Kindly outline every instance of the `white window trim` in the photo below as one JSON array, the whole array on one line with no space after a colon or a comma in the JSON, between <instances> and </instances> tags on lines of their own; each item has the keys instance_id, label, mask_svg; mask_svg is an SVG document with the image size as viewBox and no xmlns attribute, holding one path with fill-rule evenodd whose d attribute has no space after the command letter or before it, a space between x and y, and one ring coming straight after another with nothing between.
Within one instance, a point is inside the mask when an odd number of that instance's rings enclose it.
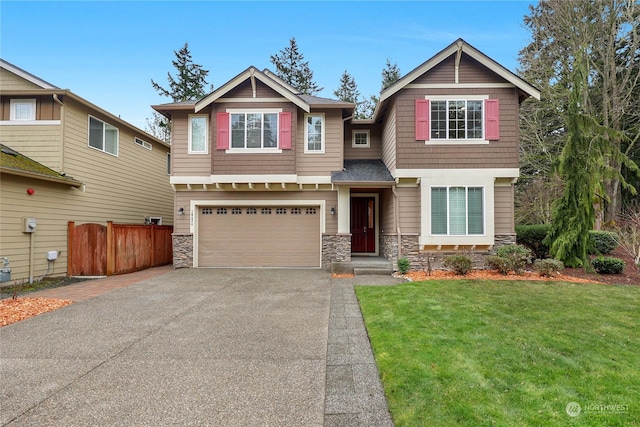
<instances>
[{"instance_id":1,"label":"white window trim","mask_svg":"<svg viewBox=\"0 0 640 427\"><path fill-rule=\"evenodd\" d=\"M208 154L209 140L209 119L208 115L204 114L189 114L188 117L188 154ZM205 136L204 151L198 151L192 150L192 118L197 118L199 117L205 119Z\"/></svg>"},{"instance_id":2,"label":"white window trim","mask_svg":"<svg viewBox=\"0 0 640 427\"><path fill-rule=\"evenodd\" d=\"M172 171L171 154L172 153L168 152L166 154L166 174L170 176Z\"/></svg>"},{"instance_id":3,"label":"white window trim","mask_svg":"<svg viewBox=\"0 0 640 427\"><path fill-rule=\"evenodd\" d=\"M10 99L10 121L14 121L23 123L36 121L36 98L30 99L24 99L16 98L14 99ZM17 104L27 104L31 105L31 113L29 119L16 119L15 108Z\"/></svg>"},{"instance_id":4,"label":"white window trim","mask_svg":"<svg viewBox=\"0 0 640 427\"><path fill-rule=\"evenodd\" d=\"M483 136L482 138L449 139L434 139L430 136L429 140L425 141L425 145L469 145L488 144L491 142L485 138L485 114L484 101L490 98L489 94L479 95L431 95L425 96L426 100L433 101L466 100L464 101L482 100L483 102L482 130ZM429 131L431 131L432 122L431 113L431 101L429 104Z\"/></svg>"},{"instance_id":5,"label":"white window trim","mask_svg":"<svg viewBox=\"0 0 640 427\"><path fill-rule=\"evenodd\" d=\"M431 224L432 226L433 219L431 216L431 205L430 208L429 215L430 219L429 224L429 236L434 237L481 237L486 236L487 232L486 221L486 187L483 185L477 185L473 184L465 185L458 184L446 185L433 185L429 186L429 204L431 204L431 200L432 190L435 188L447 188L447 215L446 222L447 234L433 234ZM467 190L470 188L482 188L482 205L483 227L483 233L468 234L469 223L468 219L469 211L469 206L466 204L466 230L465 234L450 234L450 223L449 188L462 187L466 189L465 194L468 201L468 194Z\"/></svg>"},{"instance_id":6,"label":"white window trim","mask_svg":"<svg viewBox=\"0 0 640 427\"><path fill-rule=\"evenodd\" d=\"M143 148L148 150L152 150L152 144L148 143L148 142L141 139L142 138L134 137L134 143L139 146Z\"/></svg>"},{"instance_id":7,"label":"white window trim","mask_svg":"<svg viewBox=\"0 0 640 427\"><path fill-rule=\"evenodd\" d=\"M370 148L370 130L352 130L352 148ZM366 140L367 140L366 144L356 144L356 134L358 133L365 133L366 135Z\"/></svg>"},{"instance_id":8,"label":"white window trim","mask_svg":"<svg viewBox=\"0 0 640 427\"><path fill-rule=\"evenodd\" d=\"M326 118L324 113L308 113L304 115L304 121L303 125L304 129L304 154L325 154L325 144L326 122ZM308 135L307 118L310 116L322 116L321 143L321 150L308 150Z\"/></svg>"},{"instance_id":9,"label":"white window trim","mask_svg":"<svg viewBox=\"0 0 640 427\"><path fill-rule=\"evenodd\" d=\"M97 117L88 114L87 127L87 146L92 149L112 156L119 157L119 136L120 138L119 128ZM103 148L101 149L90 145L90 130L91 130L90 126L91 118L103 123ZM105 137L104 133L105 127L104 125L108 125L112 127L116 130L116 153L110 153L104 148L106 144L105 141Z\"/></svg>"},{"instance_id":10,"label":"white window trim","mask_svg":"<svg viewBox=\"0 0 640 427\"><path fill-rule=\"evenodd\" d=\"M279 113L280 113L284 110L280 108L245 108L239 109L235 108L226 109L226 111L229 115L229 149L225 150L225 153L236 154L277 154L282 153L282 149L280 149L280 130L281 126ZM276 139L277 147L259 148L231 148L231 114L246 114L248 113L278 114L278 129Z\"/></svg>"}]
</instances>

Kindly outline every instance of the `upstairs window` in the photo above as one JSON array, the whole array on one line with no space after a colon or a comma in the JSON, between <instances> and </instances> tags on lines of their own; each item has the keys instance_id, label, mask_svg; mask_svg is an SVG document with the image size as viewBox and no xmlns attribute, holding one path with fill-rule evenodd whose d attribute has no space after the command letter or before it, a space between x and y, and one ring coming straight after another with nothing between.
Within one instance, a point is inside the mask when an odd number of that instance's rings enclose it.
<instances>
[{"instance_id":1,"label":"upstairs window","mask_svg":"<svg viewBox=\"0 0 640 427\"><path fill-rule=\"evenodd\" d=\"M94 117L89 116L89 146L104 152L117 156L118 155L119 133L119 129Z\"/></svg>"},{"instance_id":2,"label":"upstairs window","mask_svg":"<svg viewBox=\"0 0 640 427\"><path fill-rule=\"evenodd\" d=\"M452 187L431 187L431 235L484 235L484 206L483 187L450 186Z\"/></svg>"},{"instance_id":3,"label":"upstairs window","mask_svg":"<svg viewBox=\"0 0 640 427\"><path fill-rule=\"evenodd\" d=\"M190 115L189 120L188 137L189 145L188 152L191 154L204 154L208 153L208 119L206 115Z\"/></svg>"},{"instance_id":4,"label":"upstairs window","mask_svg":"<svg viewBox=\"0 0 640 427\"><path fill-rule=\"evenodd\" d=\"M135 144L140 146L148 150L152 150L152 145L149 143L137 137L134 137L134 140Z\"/></svg>"},{"instance_id":5,"label":"upstairs window","mask_svg":"<svg viewBox=\"0 0 640 427\"><path fill-rule=\"evenodd\" d=\"M324 153L325 147L325 118L324 114L306 114L305 117L304 138L305 144L304 153Z\"/></svg>"},{"instance_id":6,"label":"upstairs window","mask_svg":"<svg viewBox=\"0 0 640 427\"><path fill-rule=\"evenodd\" d=\"M369 130L354 130L352 134L352 148L370 148L370 135Z\"/></svg>"},{"instance_id":7,"label":"upstairs window","mask_svg":"<svg viewBox=\"0 0 640 427\"><path fill-rule=\"evenodd\" d=\"M273 148L278 148L278 112L257 112L235 113L230 113L231 127L231 149L250 149Z\"/></svg>"},{"instance_id":8,"label":"upstairs window","mask_svg":"<svg viewBox=\"0 0 640 427\"><path fill-rule=\"evenodd\" d=\"M479 139L483 138L483 100L431 100L431 139Z\"/></svg>"},{"instance_id":9,"label":"upstairs window","mask_svg":"<svg viewBox=\"0 0 640 427\"><path fill-rule=\"evenodd\" d=\"M36 121L36 99L10 99L10 121Z\"/></svg>"}]
</instances>

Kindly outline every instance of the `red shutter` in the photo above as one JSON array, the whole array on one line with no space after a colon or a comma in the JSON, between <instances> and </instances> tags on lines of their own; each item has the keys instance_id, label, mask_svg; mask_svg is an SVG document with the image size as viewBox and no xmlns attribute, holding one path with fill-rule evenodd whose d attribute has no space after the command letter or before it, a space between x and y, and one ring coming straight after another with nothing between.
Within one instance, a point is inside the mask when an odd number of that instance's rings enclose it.
<instances>
[{"instance_id":1,"label":"red shutter","mask_svg":"<svg viewBox=\"0 0 640 427\"><path fill-rule=\"evenodd\" d=\"M281 149L292 149L292 112L280 112L279 115L279 144Z\"/></svg>"},{"instance_id":2,"label":"red shutter","mask_svg":"<svg viewBox=\"0 0 640 427\"><path fill-rule=\"evenodd\" d=\"M485 138L488 140L499 140L500 136L499 113L499 99L485 99Z\"/></svg>"},{"instance_id":3,"label":"red shutter","mask_svg":"<svg viewBox=\"0 0 640 427\"><path fill-rule=\"evenodd\" d=\"M216 146L218 150L225 150L229 149L229 117L230 117L229 113L217 113L217 137Z\"/></svg>"},{"instance_id":4,"label":"red shutter","mask_svg":"<svg viewBox=\"0 0 640 427\"><path fill-rule=\"evenodd\" d=\"M430 116L429 99L417 99L415 102L415 140L429 140L430 133L429 124L429 114Z\"/></svg>"}]
</instances>

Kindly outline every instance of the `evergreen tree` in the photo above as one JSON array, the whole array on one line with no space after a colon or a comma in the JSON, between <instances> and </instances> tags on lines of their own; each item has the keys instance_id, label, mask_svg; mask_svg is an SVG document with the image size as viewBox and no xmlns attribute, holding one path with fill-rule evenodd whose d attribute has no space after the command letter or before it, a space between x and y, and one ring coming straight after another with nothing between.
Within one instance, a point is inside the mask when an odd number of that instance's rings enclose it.
<instances>
[{"instance_id":1,"label":"evergreen tree","mask_svg":"<svg viewBox=\"0 0 640 427\"><path fill-rule=\"evenodd\" d=\"M386 67L382 71L381 76L382 74L382 82L381 91L383 91L401 78L400 70L396 63L391 64L391 60L387 57L386 63Z\"/></svg>"},{"instance_id":2,"label":"evergreen tree","mask_svg":"<svg viewBox=\"0 0 640 427\"><path fill-rule=\"evenodd\" d=\"M206 90L207 84L206 78L209 71L202 68L202 66L193 62L188 46L186 42L183 47L178 51L174 51L176 58L172 63L177 72L177 77L172 76L170 72L166 73L169 84L168 88L162 87L152 79L151 82L154 89L158 91L161 95L169 97L175 102L187 101L200 99L206 95ZM209 91L213 91L213 85L210 84Z\"/></svg>"},{"instance_id":3,"label":"evergreen tree","mask_svg":"<svg viewBox=\"0 0 640 427\"><path fill-rule=\"evenodd\" d=\"M313 73L309 66L309 62L304 60L303 54L299 52L295 38L291 38L289 46L286 47L278 54L270 56L270 61L276 66L276 75L294 88L298 89L301 93L309 95L315 95L324 89L320 87L313 81Z\"/></svg>"},{"instance_id":4,"label":"evergreen tree","mask_svg":"<svg viewBox=\"0 0 640 427\"><path fill-rule=\"evenodd\" d=\"M376 96L372 95L367 99L365 99L358 104L358 108L356 112L356 119L369 119L373 118L374 112L379 100Z\"/></svg>"},{"instance_id":5,"label":"evergreen tree","mask_svg":"<svg viewBox=\"0 0 640 427\"><path fill-rule=\"evenodd\" d=\"M161 95L171 98L173 102L179 102L196 100L205 96L207 84L206 78L209 72L208 70L204 70L201 65L194 63L187 42L179 51L174 51L175 58L172 63L177 72L177 76L173 77L170 72L166 73L170 87L166 88L161 86L152 79L151 82L154 89L158 91ZM165 117L154 111L152 117L147 119L146 131L158 138L166 142L170 142L171 138L171 124ZM209 91L213 91L213 85L209 85Z\"/></svg>"},{"instance_id":6,"label":"evergreen tree","mask_svg":"<svg viewBox=\"0 0 640 427\"><path fill-rule=\"evenodd\" d=\"M358 98L360 97L360 93L358 89L355 81L351 75L345 70L342 75L340 79L340 86L333 93L339 100L356 104L358 103Z\"/></svg>"},{"instance_id":7,"label":"evergreen tree","mask_svg":"<svg viewBox=\"0 0 640 427\"><path fill-rule=\"evenodd\" d=\"M589 231L593 229L596 218L596 211L594 203L597 194L603 194L603 186L601 177L616 178L635 195L635 189L628 185L618 170L610 166L604 159L612 159L639 173L638 167L632 162L618 149L608 142L613 138L625 138L619 131L601 125L585 112L588 101L589 65L587 54L583 49L574 53L572 64L572 81L566 118L567 141L559 158L558 173L565 183L564 191L561 199L555 205L551 230L544 241L550 248L550 255L563 262L566 266L591 268L588 256Z\"/></svg>"}]
</instances>

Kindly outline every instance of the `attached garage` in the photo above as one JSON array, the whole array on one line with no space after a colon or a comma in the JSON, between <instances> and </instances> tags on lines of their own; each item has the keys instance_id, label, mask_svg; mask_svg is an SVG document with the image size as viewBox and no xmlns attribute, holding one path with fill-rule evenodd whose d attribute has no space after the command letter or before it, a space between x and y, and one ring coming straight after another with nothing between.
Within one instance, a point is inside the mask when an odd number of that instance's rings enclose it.
<instances>
[{"instance_id":1,"label":"attached garage","mask_svg":"<svg viewBox=\"0 0 640 427\"><path fill-rule=\"evenodd\" d=\"M253 205L199 206L197 210L197 241L198 267L321 267L321 237L322 211L320 205L273 205Z\"/></svg>"}]
</instances>

